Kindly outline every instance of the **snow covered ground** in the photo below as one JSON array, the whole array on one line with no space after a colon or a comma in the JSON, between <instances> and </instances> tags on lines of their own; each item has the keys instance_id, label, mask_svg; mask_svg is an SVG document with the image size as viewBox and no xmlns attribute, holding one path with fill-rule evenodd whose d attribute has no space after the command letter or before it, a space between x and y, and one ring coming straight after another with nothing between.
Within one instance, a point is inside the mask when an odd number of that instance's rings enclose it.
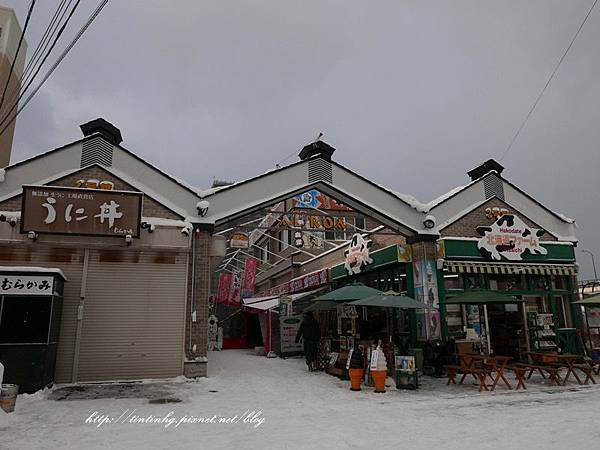
<instances>
[{"instance_id":1,"label":"snow covered ground","mask_svg":"<svg viewBox=\"0 0 600 450\"><path fill-rule=\"evenodd\" d=\"M370 387L360 392L350 392L348 383L323 373L308 373L301 359L269 359L258 357L247 351L223 351L210 354L209 378L196 381L175 380L129 385L97 386L67 390L54 390L19 396L15 414L0 414L0 449L148 449L291 448L388 448L392 446L413 449L449 448L512 449L594 448L600 437L600 425L597 415L600 405L600 385L582 386L570 383L565 387L549 387L535 377L527 383L528 390L515 392L501 389L494 393L479 393L475 385L446 386L444 379L424 378L423 386L417 391L397 391L392 385L385 394L375 394ZM162 423L131 423L132 418L153 416ZM213 421L230 418L230 423L209 423ZM102 421L106 414L114 423ZM189 423L194 418L205 422ZM94 398L112 396L119 398Z\"/></svg>"}]
</instances>

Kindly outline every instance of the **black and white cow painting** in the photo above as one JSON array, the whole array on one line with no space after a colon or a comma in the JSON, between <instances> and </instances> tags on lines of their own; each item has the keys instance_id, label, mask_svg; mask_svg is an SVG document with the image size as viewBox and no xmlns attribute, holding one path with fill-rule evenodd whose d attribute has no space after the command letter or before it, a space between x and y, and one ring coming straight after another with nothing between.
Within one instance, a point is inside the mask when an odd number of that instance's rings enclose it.
<instances>
[{"instance_id":1,"label":"black and white cow painting","mask_svg":"<svg viewBox=\"0 0 600 450\"><path fill-rule=\"evenodd\" d=\"M511 214L506 214L499 217L491 226L482 226L477 228L478 233L482 236L478 242L478 249L485 255L495 260L500 260L504 259L514 261L522 259L524 253L547 255L547 250L540 243L540 238L544 234L544 230L529 227L518 217Z\"/></svg>"}]
</instances>

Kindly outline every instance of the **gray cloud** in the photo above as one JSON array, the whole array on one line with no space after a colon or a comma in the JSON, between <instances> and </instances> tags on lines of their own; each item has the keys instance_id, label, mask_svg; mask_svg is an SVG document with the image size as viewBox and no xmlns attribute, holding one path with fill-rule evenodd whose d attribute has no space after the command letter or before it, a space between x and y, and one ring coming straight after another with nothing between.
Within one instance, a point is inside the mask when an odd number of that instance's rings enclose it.
<instances>
[{"instance_id":1,"label":"gray cloud","mask_svg":"<svg viewBox=\"0 0 600 450\"><path fill-rule=\"evenodd\" d=\"M18 122L14 159L52 148L79 137L78 124L101 115L121 127L126 146L170 172L202 187L210 183L213 176L238 180L261 173L323 131L327 141L337 148L336 160L383 184L428 200L457 185L467 183L466 171L485 159L501 155L590 6L590 0L474 1L433 2L403 1L360 2L356 1L257 2L185 1L112 1ZM597 56L600 39L600 10L595 11L510 154L504 160L506 177L550 207L577 219L582 247L594 251L600 260L600 242L595 234L598 218L600 117L600 61ZM28 41L31 50L56 1L40 3ZM592 275L588 255L580 255L584 278ZM26 2L4 1L24 18ZM90 12L96 2L87 0L81 3ZM87 14L78 14L79 24Z\"/></svg>"}]
</instances>

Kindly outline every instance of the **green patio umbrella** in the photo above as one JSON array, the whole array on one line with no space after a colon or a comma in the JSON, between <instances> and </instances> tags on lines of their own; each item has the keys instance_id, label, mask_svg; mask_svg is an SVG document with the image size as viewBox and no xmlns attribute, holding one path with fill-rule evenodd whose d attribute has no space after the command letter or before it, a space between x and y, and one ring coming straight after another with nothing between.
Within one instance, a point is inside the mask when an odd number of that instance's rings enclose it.
<instances>
[{"instance_id":1,"label":"green patio umbrella","mask_svg":"<svg viewBox=\"0 0 600 450\"><path fill-rule=\"evenodd\" d=\"M575 304L580 304L580 305L593 307L594 306L600 306L600 294L596 294L586 298L573 302Z\"/></svg>"},{"instance_id":2,"label":"green patio umbrella","mask_svg":"<svg viewBox=\"0 0 600 450\"><path fill-rule=\"evenodd\" d=\"M467 291L454 297L447 299L442 303L447 304L466 304L475 305L498 304L523 303L525 300L506 293L496 291L484 290L474 290L470 291Z\"/></svg>"},{"instance_id":3,"label":"green patio umbrella","mask_svg":"<svg viewBox=\"0 0 600 450\"><path fill-rule=\"evenodd\" d=\"M318 301L303 310L306 312L311 311L313 312L318 311L333 310L337 308L337 307L340 303L339 302L331 301Z\"/></svg>"},{"instance_id":4,"label":"green patio umbrella","mask_svg":"<svg viewBox=\"0 0 600 450\"><path fill-rule=\"evenodd\" d=\"M373 306L393 308L404 309L428 309L433 308L412 298L403 295L383 293L348 303L349 305L362 306Z\"/></svg>"},{"instance_id":5,"label":"green patio umbrella","mask_svg":"<svg viewBox=\"0 0 600 450\"><path fill-rule=\"evenodd\" d=\"M346 302L364 299L364 298L371 297L375 295L382 294L382 292L376 289L368 287L361 283L352 283L347 285L323 295L315 299L317 301L325 301Z\"/></svg>"}]
</instances>

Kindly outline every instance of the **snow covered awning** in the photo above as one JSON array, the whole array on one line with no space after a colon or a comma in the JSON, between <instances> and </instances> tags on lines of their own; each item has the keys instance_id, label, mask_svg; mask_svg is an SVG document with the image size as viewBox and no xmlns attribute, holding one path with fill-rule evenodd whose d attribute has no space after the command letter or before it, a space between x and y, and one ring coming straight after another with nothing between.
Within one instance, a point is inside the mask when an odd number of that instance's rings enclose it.
<instances>
[{"instance_id":1,"label":"snow covered awning","mask_svg":"<svg viewBox=\"0 0 600 450\"><path fill-rule=\"evenodd\" d=\"M555 275L577 275L577 266L574 264L563 265L553 264L524 264L502 263L485 263L457 261L444 261L444 268L452 272L465 273L517 274Z\"/></svg>"},{"instance_id":2,"label":"snow covered awning","mask_svg":"<svg viewBox=\"0 0 600 450\"><path fill-rule=\"evenodd\" d=\"M242 302L244 306L262 302L273 299L278 298L278 296L265 296L263 297L257 297L243 298Z\"/></svg>"},{"instance_id":3,"label":"snow covered awning","mask_svg":"<svg viewBox=\"0 0 600 450\"><path fill-rule=\"evenodd\" d=\"M264 311L275 308L279 305L279 298L275 298L275 299L268 300L260 302L252 303L244 306L247 308L253 309L261 311Z\"/></svg>"},{"instance_id":4,"label":"snow covered awning","mask_svg":"<svg viewBox=\"0 0 600 450\"><path fill-rule=\"evenodd\" d=\"M0 266L0 273L17 273L40 274L57 274L63 278L63 280L67 281L67 278L61 269L57 268L49 268L29 266Z\"/></svg>"}]
</instances>

